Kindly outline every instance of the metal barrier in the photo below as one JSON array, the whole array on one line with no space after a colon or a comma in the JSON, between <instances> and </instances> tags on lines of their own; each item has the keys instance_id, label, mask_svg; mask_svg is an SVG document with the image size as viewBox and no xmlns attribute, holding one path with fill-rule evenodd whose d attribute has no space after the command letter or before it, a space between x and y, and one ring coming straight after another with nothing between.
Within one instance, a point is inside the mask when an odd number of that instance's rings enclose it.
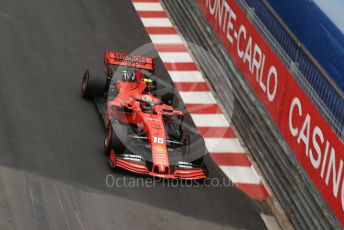
<instances>
[{"instance_id":1,"label":"metal barrier","mask_svg":"<svg viewBox=\"0 0 344 230\"><path fill-rule=\"evenodd\" d=\"M276 53L287 67L291 68L296 63L300 64L296 68L292 68L293 75L309 98L314 102L318 109L343 142L344 140L344 100L342 96L336 92L334 88L328 83L320 72L311 62L302 49L294 42L283 28L281 28L277 21L266 8L261 1L251 0L237 0L237 1L244 11L248 14L251 21L256 27L265 40ZM271 32L275 33L272 36Z\"/></svg>"},{"instance_id":2,"label":"metal barrier","mask_svg":"<svg viewBox=\"0 0 344 230\"><path fill-rule=\"evenodd\" d=\"M217 93L225 108L229 113L233 112L232 117L232 121L237 128L255 160L265 176L267 181L289 217L297 229L322 229L341 228L339 223L303 169L299 164L292 151L287 146L280 134L261 103L257 98L244 77L239 73L230 56L206 20L203 14L194 0L162 0L162 1L182 34L187 41L191 50L209 81L214 87L221 86L229 89L218 91ZM209 51L218 61L209 63L208 56ZM232 102L232 89L235 97L234 106Z\"/></svg>"}]
</instances>

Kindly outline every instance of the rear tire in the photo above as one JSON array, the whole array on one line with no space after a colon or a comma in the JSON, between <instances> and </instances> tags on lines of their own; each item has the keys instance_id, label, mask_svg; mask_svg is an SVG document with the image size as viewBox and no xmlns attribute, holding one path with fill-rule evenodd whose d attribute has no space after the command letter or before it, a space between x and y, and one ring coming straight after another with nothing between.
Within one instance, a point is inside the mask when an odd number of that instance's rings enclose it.
<instances>
[{"instance_id":1,"label":"rear tire","mask_svg":"<svg viewBox=\"0 0 344 230\"><path fill-rule=\"evenodd\" d=\"M172 105L171 106L173 105L175 92L168 92L166 93L167 92L160 94L162 95L157 95L157 97L161 98L161 101L168 105Z\"/></svg>"},{"instance_id":2,"label":"rear tire","mask_svg":"<svg viewBox=\"0 0 344 230\"><path fill-rule=\"evenodd\" d=\"M89 99L95 96L102 96L106 92L107 84L107 80L106 76L103 76L99 73L97 73L93 71L87 70L84 74L82 82L82 96L85 98Z\"/></svg>"}]
</instances>

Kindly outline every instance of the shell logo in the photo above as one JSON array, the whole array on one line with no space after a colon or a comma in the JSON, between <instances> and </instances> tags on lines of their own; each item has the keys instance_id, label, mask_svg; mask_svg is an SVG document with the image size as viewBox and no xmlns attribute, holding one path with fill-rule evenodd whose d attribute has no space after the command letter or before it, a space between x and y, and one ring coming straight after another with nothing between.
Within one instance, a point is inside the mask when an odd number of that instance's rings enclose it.
<instances>
[{"instance_id":1,"label":"shell logo","mask_svg":"<svg viewBox=\"0 0 344 230\"><path fill-rule=\"evenodd\" d=\"M164 146L155 146L154 149L156 152L164 152L165 150Z\"/></svg>"}]
</instances>

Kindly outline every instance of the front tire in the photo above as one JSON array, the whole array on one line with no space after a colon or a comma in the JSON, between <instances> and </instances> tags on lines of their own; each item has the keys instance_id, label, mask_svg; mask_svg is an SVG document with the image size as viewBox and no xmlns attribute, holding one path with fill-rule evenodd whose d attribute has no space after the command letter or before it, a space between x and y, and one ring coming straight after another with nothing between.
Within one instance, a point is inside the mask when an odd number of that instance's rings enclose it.
<instances>
[{"instance_id":1,"label":"front tire","mask_svg":"<svg viewBox=\"0 0 344 230\"><path fill-rule=\"evenodd\" d=\"M106 157L110 157L111 150L114 150L116 154L117 153L121 154L124 152L125 148L124 144L121 141L118 137L116 133L115 131L114 133L114 128L120 129L124 125L118 124L114 124L114 125L110 122L109 122L107 127L105 139L104 137L104 153Z\"/></svg>"},{"instance_id":2,"label":"front tire","mask_svg":"<svg viewBox=\"0 0 344 230\"><path fill-rule=\"evenodd\" d=\"M165 127L167 135L169 136L173 139L177 141L182 141L183 137L183 128L180 121L177 120L172 118L172 119L167 122Z\"/></svg>"},{"instance_id":3,"label":"front tire","mask_svg":"<svg viewBox=\"0 0 344 230\"><path fill-rule=\"evenodd\" d=\"M182 152L183 154L183 160L186 161L188 160L188 156L190 152L190 142L191 142L189 134L188 136L187 134L183 140Z\"/></svg>"},{"instance_id":4,"label":"front tire","mask_svg":"<svg viewBox=\"0 0 344 230\"><path fill-rule=\"evenodd\" d=\"M104 155L107 157L109 157L112 149L112 143L113 129L111 123L109 123L108 127L107 125L106 135L104 139Z\"/></svg>"}]
</instances>

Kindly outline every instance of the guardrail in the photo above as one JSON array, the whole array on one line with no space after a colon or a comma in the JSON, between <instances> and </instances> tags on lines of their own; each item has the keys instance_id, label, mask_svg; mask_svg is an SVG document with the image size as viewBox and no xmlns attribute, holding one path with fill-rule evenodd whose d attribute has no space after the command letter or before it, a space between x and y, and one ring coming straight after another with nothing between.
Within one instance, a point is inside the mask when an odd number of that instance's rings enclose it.
<instances>
[{"instance_id":1,"label":"guardrail","mask_svg":"<svg viewBox=\"0 0 344 230\"><path fill-rule=\"evenodd\" d=\"M289 28L274 10L270 5L267 0L261 0L264 5L266 8L277 21L279 23L283 30L285 30L292 40L300 49L306 56L314 66L320 73L334 90L335 93L338 94L341 99L344 100L344 93L341 88L337 86L337 85L330 75L327 72L319 63L303 44L302 44L296 36Z\"/></svg>"},{"instance_id":2,"label":"guardrail","mask_svg":"<svg viewBox=\"0 0 344 230\"><path fill-rule=\"evenodd\" d=\"M276 53L287 67L293 72L293 75L309 98L311 98L317 107L319 111L325 118L339 137L344 143L344 100L343 93L332 85L335 83L329 83L330 79L324 71L319 69L309 58L301 44L295 43L294 39L289 38L290 34L282 28L275 33L283 33L280 37L291 52L301 60L303 61L299 69L295 64L295 62L284 50L257 15L254 8L252 8L246 3L249 2L256 7L262 4L258 1L244 0L237 0L238 3L247 14L251 21L256 27L264 38L265 40ZM267 12L259 12L271 22L272 19L267 16ZM302 72L308 72L307 77ZM276 24L279 23L276 18ZM267 4L264 0L263 4Z\"/></svg>"},{"instance_id":3,"label":"guardrail","mask_svg":"<svg viewBox=\"0 0 344 230\"><path fill-rule=\"evenodd\" d=\"M194 0L178 0L174 1L166 0L162 0L184 37L188 41L189 47L209 81L214 87L221 86L229 89L216 91L226 110L230 113L233 111L232 120L240 133L255 160L265 176L267 181L286 212L297 229L320 229L341 228L339 223L299 163L292 151L287 145L262 104L257 98L244 77L238 71L231 57L219 40ZM217 62L209 62L209 52L216 58ZM232 102L232 89L235 97L234 106Z\"/></svg>"}]
</instances>

